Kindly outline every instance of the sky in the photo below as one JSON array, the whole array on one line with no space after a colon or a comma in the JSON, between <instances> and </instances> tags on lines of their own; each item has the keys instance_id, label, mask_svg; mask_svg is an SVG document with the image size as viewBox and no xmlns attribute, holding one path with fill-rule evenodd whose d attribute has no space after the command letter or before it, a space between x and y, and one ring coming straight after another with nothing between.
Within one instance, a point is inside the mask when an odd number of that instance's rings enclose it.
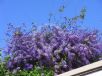
<instances>
[{"instance_id":1,"label":"sky","mask_svg":"<svg viewBox=\"0 0 102 76\"><path fill-rule=\"evenodd\" d=\"M32 22L37 23L40 27L42 23L43 24L44 24L48 23L49 13L53 13L56 17L57 18L62 15L62 14L58 12L58 7L59 9L60 5L64 5L63 4L67 7L65 7L65 11L63 12L63 16L72 17L77 16L75 15L79 15L80 11L83 7L85 7L87 11L86 14L85 18L83 22L84 22L83 26L87 28L94 29L99 29L102 33L102 0L0 0L0 48L4 48L6 47L6 43L4 39L5 39L5 33L7 29L7 24L10 23L14 24L16 26L22 25L22 23L25 23L29 29L29 26L30 28Z\"/></svg>"}]
</instances>

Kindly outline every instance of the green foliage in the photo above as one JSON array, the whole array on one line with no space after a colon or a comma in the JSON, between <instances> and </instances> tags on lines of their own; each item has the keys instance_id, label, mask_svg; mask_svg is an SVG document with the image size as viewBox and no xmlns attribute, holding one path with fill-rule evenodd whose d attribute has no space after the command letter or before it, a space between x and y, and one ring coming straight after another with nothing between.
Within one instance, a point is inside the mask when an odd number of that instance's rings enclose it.
<instances>
[{"instance_id":1,"label":"green foliage","mask_svg":"<svg viewBox=\"0 0 102 76\"><path fill-rule=\"evenodd\" d=\"M54 74L53 70L46 68L43 69L43 72L42 69L41 69L37 67L36 67L32 70L29 71L25 70L21 70L17 71L15 70L11 72L6 68L6 63L5 62L1 62L0 65L0 76L40 76L44 75L45 76L54 76Z\"/></svg>"},{"instance_id":2,"label":"green foliage","mask_svg":"<svg viewBox=\"0 0 102 76\"><path fill-rule=\"evenodd\" d=\"M44 70L42 71L43 70L37 67L36 66L33 70L29 71L25 70L21 70L14 74L11 75L18 76L43 76L41 75L48 76L54 76L54 74L52 70L46 68L42 69Z\"/></svg>"},{"instance_id":3,"label":"green foliage","mask_svg":"<svg viewBox=\"0 0 102 76\"><path fill-rule=\"evenodd\" d=\"M86 12L86 8L82 8L80 12L80 18L83 19L84 19Z\"/></svg>"},{"instance_id":4,"label":"green foliage","mask_svg":"<svg viewBox=\"0 0 102 76\"><path fill-rule=\"evenodd\" d=\"M2 49L0 49L0 76L11 76L9 71L7 70L6 65L7 60L8 62L9 57L8 56L6 57L5 58L3 62L1 57L2 55Z\"/></svg>"},{"instance_id":5,"label":"green foliage","mask_svg":"<svg viewBox=\"0 0 102 76\"><path fill-rule=\"evenodd\" d=\"M8 54L5 58L4 56L4 61L5 63L9 61L8 60L10 59L10 56Z\"/></svg>"},{"instance_id":6,"label":"green foliage","mask_svg":"<svg viewBox=\"0 0 102 76\"><path fill-rule=\"evenodd\" d=\"M60 5L59 12L64 12L65 6L63 4L61 7Z\"/></svg>"},{"instance_id":7,"label":"green foliage","mask_svg":"<svg viewBox=\"0 0 102 76\"><path fill-rule=\"evenodd\" d=\"M13 70L12 72L7 69L6 64L10 57L8 54L4 59L3 61L0 59L0 76L44 76L42 75L47 76L54 76L54 74L53 70L46 68L42 69L38 67L36 67L33 69L28 71L26 70L20 70L16 71L18 70ZM2 53L0 49L0 56L1 58Z\"/></svg>"},{"instance_id":8,"label":"green foliage","mask_svg":"<svg viewBox=\"0 0 102 76\"><path fill-rule=\"evenodd\" d=\"M0 63L0 76L44 76L42 75L47 76L54 76L54 74L53 70L46 68L42 69L38 67L36 67L33 69L28 71L26 70L18 70L20 71L14 70L11 72L6 68L6 63L9 59L9 56L8 56L4 58L6 59L5 60L1 62Z\"/></svg>"},{"instance_id":9,"label":"green foliage","mask_svg":"<svg viewBox=\"0 0 102 76\"><path fill-rule=\"evenodd\" d=\"M1 61L1 49L0 51L0 63Z\"/></svg>"},{"instance_id":10,"label":"green foliage","mask_svg":"<svg viewBox=\"0 0 102 76\"><path fill-rule=\"evenodd\" d=\"M43 69L43 73L42 70L37 68L37 67L30 71L24 70L20 70L17 72L13 72L15 71L11 72L6 69L6 68L4 63L0 63L0 76L43 76L41 75L48 76L54 76L54 74L53 70L47 69L48 68Z\"/></svg>"}]
</instances>

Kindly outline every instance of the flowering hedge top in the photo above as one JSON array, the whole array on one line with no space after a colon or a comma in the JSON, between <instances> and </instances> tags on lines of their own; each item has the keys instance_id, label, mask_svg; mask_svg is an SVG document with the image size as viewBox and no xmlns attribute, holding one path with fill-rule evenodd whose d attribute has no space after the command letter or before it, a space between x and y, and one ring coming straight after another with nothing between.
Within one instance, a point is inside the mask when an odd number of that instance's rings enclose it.
<instances>
[{"instance_id":1,"label":"flowering hedge top","mask_svg":"<svg viewBox=\"0 0 102 76\"><path fill-rule=\"evenodd\" d=\"M97 31L93 31L79 30L73 30L73 31L56 26L49 26L51 27L44 28L37 32L33 31L29 33L22 32L21 30L16 30L13 34L8 45L8 51L10 52L11 56L7 64L8 69L12 71L13 70L20 70L24 69L27 70L31 70L35 65L40 66L40 68L46 67L54 70L55 73L58 74L68 71L72 69L77 68L90 63L100 60L100 58L102 55L102 43L99 37L99 33Z\"/></svg>"}]
</instances>

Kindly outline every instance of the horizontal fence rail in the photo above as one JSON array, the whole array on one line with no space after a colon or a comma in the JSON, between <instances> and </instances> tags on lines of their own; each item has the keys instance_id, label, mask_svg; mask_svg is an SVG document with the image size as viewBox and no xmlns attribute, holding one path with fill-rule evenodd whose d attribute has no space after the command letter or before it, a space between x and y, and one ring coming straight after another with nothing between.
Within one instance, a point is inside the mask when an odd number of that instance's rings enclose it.
<instances>
[{"instance_id":1,"label":"horizontal fence rail","mask_svg":"<svg viewBox=\"0 0 102 76\"><path fill-rule=\"evenodd\" d=\"M98 71L102 70L102 60L95 62L84 66L79 68L75 69L72 70L59 75L56 76L81 76L85 75Z\"/></svg>"}]
</instances>

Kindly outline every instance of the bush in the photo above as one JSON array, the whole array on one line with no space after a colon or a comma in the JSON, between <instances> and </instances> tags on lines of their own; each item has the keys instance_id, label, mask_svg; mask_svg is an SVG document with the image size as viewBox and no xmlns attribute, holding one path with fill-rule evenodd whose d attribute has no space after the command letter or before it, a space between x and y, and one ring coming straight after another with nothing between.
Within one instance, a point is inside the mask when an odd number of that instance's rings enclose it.
<instances>
[{"instance_id":1,"label":"bush","mask_svg":"<svg viewBox=\"0 0 102 76\"><path fill-rule=\"evenodd\" d=\"M27 70L29 71L33 69L36 66L40 67L42 69L46 68L51 69L53 70L55 74L59 74L70 70L73 69L83 66L87 64L89 64L99 60L102 55L102 43L100 39L100 35L97 30L92 31L82 30L83 29L74 30L70 30L67 28L62 28L59 26L48 26L50 27L45 27L43 28L39 31L31 31L30 29L30 33L26 32L24 32L20 29L16 28L14 32L12 34L11 41L10 41L8 46L8 50L11 56L7 64L7 68L11 71ZM28 71L23 71L24 73Z\"/></svg>"},{"instance_id":2,"label":"bush","mask_svg":"<svg viewBox=\"0 0 102 76\"><path fill-rule=\"evenodd\" d=\"M43 70L39 67L35 66L37 67L33 67L33 69L29 71L27 70L16 70L10 71L8 70L6 65L10 57L8 56L7 56L3 59L5 60L0 60L0 76L44 76L42 75L47 76L54 76L53 70L47 68L43 68Z\"/></svg>"}]
</instances>

